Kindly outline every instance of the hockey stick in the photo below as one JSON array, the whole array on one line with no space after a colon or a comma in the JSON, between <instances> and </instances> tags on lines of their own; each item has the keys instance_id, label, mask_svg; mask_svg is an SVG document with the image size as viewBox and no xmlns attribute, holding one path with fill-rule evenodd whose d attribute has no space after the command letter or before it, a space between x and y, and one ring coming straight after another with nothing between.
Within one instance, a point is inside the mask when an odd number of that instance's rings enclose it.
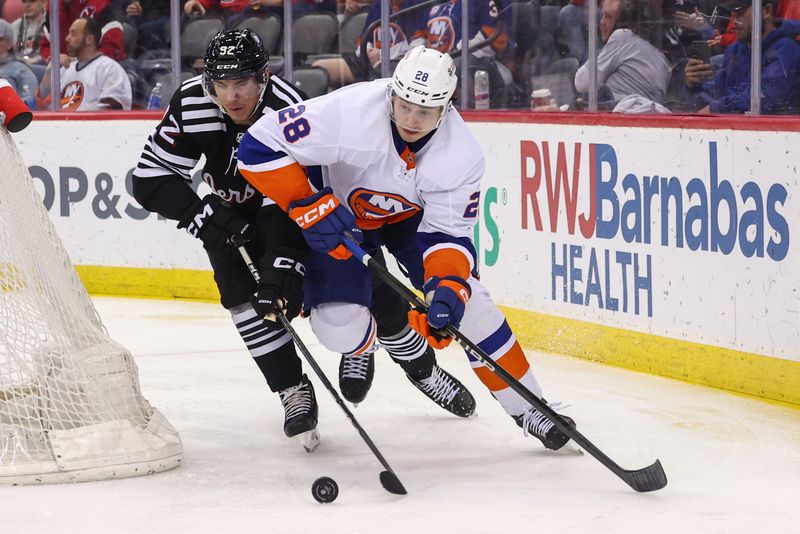
<instances>
[{"instance_id":1,"label":"hockey stick","mask_svg":"<svg viewBox=\"0 0 800 534\"><path fill-rule=\"evenodd\" d=\"M563 421L555 411L537 397L501 366L494 361L478 346L453 327L449 325L446 330L458 343L523 398L541 412L561 431L636 491L647 492L658 490L666 486L667 482L666 475L659 460L644 468L636 470L625 470L611 459L575 428ZM428 308L426 302L388 271L386 267L366 253L349 235L343 240L346 247L353 253L355 257L389 285L411 304L420 310L426 312Z\"/></svg>"},{"instance_id":2,"label":"hockey stick","mask_svg":"<svg viewBox=\"0 0 800 534\"><path fill-rule=\"evenodd\" d=\"M308 363L337 403L341 408L366 444L379 461L385 470L380 473L379 478L382 486L390 493L400 495L406 495L407 491L384 457L348 408L312 355L283 313L277 313L277 319L281 326L288 332ZM256 282L260 281L260 275L258 271L244 246L239 246L238 250Z\"/></svg>"}]
</instances>

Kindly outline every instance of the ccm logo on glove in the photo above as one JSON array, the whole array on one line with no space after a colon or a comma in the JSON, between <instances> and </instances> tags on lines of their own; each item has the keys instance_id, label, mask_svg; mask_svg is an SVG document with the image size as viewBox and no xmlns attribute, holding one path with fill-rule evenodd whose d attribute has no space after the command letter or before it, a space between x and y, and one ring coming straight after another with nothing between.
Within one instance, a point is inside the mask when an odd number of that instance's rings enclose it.
<instances>
[{"instance_id":1,"label":"ccm logo on glove","mask_svg":"<svg viewBox=\"0 0 800 534\"><path fill-rule=\"evenodd\" d=\"M200 236L200 233L204 226L213 215L215 210L213 206L207 203L202 205L202 209L193 217L186 229L186 231L196 238Z\"/></svg>"},{"instance_id":2,"label":"ccm logo on glove","mask_svg":"<svg viewBox=\"0 0 800 534\"><path fill-rule=\"evenodd\" d=\"M336 259L345 260L351 258L352 254L342 243L346 232L357 233L354 216L334 197L331 188L327 187L308 197L292 202L288 205L290 218L300 226L306 241L312 249L329 254Z\"/></svg>"},{"instance_id":3,"label":"ccm logo on glove","mask_svg":"<svg viewBox=\"0 0 800 534\"><path fill-rule=\"evenodd\" d=\"M291 258L278 256L280 257L276 257L273 263L273 267L277 269L282 269L295 270L300 276L304 276L305 272L304 265L298 261Z\"/></svg>"},{"instance_id":4,"label":"ccm logo on glove","mask_svg":"<svg viewBox=\"0 0 800 534\"><path fill-rule=\"evenodd\" d=\"M327 213L335 209L340 204L335 198L331 197L325 201L321 202L307 208L307 211L302 212L300 216L296 217L295 221L301 228L305 228L309 226L313 226L316 221L325 217Z\"/></svg>"},{"instance_id":5,"label":"ccm logo on glove","mask_svg":"<svg viewBox=\"0 0 800 534\"><path fill-rule=\"evenodd\" d=\"M217 254L229 252L231 245L238 247L257 237L257 231L236 209L225 203L217 195L209 194L193 203L179 221L178 228L185 228L188 233L203 241L204 248Z\"/></svg>"}]
</instances>

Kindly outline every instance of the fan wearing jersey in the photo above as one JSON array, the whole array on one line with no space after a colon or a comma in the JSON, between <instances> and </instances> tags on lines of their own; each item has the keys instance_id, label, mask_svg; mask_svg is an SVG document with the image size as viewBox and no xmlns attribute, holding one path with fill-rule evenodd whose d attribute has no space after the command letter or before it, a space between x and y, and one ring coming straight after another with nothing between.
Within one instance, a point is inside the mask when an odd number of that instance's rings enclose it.
<instances>
[{"instance_id":1,"label":"fan wearing jersey","mask_svg":"<svg viewBox=\"0 0 800 534\"><path fill-rule=\"evenodd\" d=\"M303 436L313 447L318 412L313 386L303 372L291 338L275 321L275 306L290 318L299 314L302 298L302 281L307 248L300 232L281 209L247 183L237 171L237 150L245 129L264 113L302 102L306 96L280 77L271 75L267 66L269 55L257 34L245 29L218 33L208 46L202 75L187 80L176 90L162 119L147 140L133 176L133 195L143 207L166 218L178 221L178 226L200 240L208 255L223 305L228 311L241 337L272 391L278 393L285 410L284 432L288 437ZM206 157L201 176L213 192L201 198L192 188L190 173L202 156ZM239 252L230 242L236 245L245 243L251 257L259 259L261 285L257 287Z\"/></svg>"},{"instance_id":2,"label":"fan wearing jersey","mask_svg":"<svg viewBox=\"0 0 800 534\"><path fill-rule=\"evenodd\" d=\"M486 70L489 76L491 92L491 107L502 107L502 89L512 83L512 72L502 61L514 47L508 38L512 28L511 8L509 0L473 0L468 3L468 48L476 47L469 56L469 71L472 76L477 69ZM443 53L452 53L463 48L462 36L463 4L460 0L452 0L432 6L422 21L426 36L426 45ZM490 44L482 47L478 46L491 38L495 38Z\"/></svg>"},{"instance_id":3,"label":"fan wearing jersey","mask_svg":"<svg viewBox=\"0 0 800 534\"><path fill-rule=\"evenodd\" d=\"M371 319L369 309L370 272L342 245L343 235L356 225L364 232L363 248L370 254L383 244L406 270L413 285L423 291L430 306L427 314L409 313L410 325L438 348L452 341L442 331L449 325L457 327L525 386L541 397L540 387L521 348L504 317L477 278L476 255L471 238L478 213L481 180L484 170L484 157L478 143L450 102L457 83L456 68L449 55L419 46L411 50L399 63L392 78L354 85L263 117L248 130L240 145L239 168L248 181L279 204L302 229L311 250L305 282L305 306L310 309L310 323L320 341L333 351L342 348L349 340L365 338ZM470 358L475 373L524 432L539 438L548 449L559 449L569 438L480 362ZM315 190L301 169L309 165L323 165L323 188Z\"/></svg>"},{"instance_id":4,"label":"fan wearing jersey","mask_svg":"<svg viewBox=\"0 0 800 534\"><path fill-rule=\"evenodd\" d=\"M61 109L67 111L130 110L132 100L132 92L129 79L123 68L114 60L104 55L98 48L101 37L101 26L99 20L92 18L78 18L72 24L66 37L68 55L61 55L60 98ZM50 101L49 91L52 63L46 68L42 81L38 89L40 108L44 108Z\"/></svg>"}]
</instances>

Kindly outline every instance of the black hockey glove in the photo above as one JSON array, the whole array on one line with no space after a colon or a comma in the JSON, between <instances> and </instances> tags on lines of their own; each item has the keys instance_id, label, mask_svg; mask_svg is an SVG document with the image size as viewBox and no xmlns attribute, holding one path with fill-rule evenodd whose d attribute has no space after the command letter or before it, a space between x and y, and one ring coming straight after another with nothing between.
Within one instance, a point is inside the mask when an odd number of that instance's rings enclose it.
<instances>
[{"instance_id":1,"label":"black hockey glove","mask_svg":"<svg viewBox=\"0 0 800 534\"><path fill-rule=\"evenodd\" d=\"M226 251L226 247L231 246L238 247L255 238L257 233L254 226L246 220L233 208L224 202L216 195L209 194L196 202L186 211L179 221L178 228L185 228L188 233L202 240L204 246L206 250L219 253Z\"/></svg>"},{"instance_id":2,"label":"black hockey glove","mask_svg":"<svg viewBox=\"0 0 800 534\"><path fill-rule=\"evenodd\" d=\"M257 315L263 318L267 322L277 324L277 314L282 313L290 320L297 316L301 311L303 298L304 256L301 252L287 248L279 247L273 252L268 254L262 259L260 278L257 291L251 300L252 305Z\"/></svg>"}]
</instances>

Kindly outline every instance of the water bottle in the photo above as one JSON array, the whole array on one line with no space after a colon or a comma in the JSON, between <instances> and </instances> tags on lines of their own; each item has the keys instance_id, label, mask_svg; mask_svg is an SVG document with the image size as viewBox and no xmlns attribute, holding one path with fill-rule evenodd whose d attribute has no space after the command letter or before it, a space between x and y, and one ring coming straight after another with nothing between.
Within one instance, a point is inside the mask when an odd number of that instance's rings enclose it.
<instances>
[{"instance_id":1,"label":"water bottle","mask_svg":"<svg viewBox=\"0 0 800 534\"><path fill-rule=\"evenodd\" d=\"M36 110L36 101L33 92L28 84L23 84L20 96L23 101L27 107L31 110Z\"/></svg>"},{"instance_id":2,"label":"water bottle","mask_svg":"<svg viewBox=\"0 0 800 534\"><path fill-rule=\"evenodd\" d=\"M161 108L161 82L157 82L153 88L148 99L147 110L157 110Z\"/></svg>"},{"instance_id":3,"label":"water bottle","mask_svg":"<svg viewBox=\"0 0 800 534\"><path fill-rule=\"evenodd\" d=\"M490 105L490 98L489 93L490 89L488 72L484 70L476 70L474 77L474 95L475 109L489 109Z\"/></svg>"}]
</instances>

